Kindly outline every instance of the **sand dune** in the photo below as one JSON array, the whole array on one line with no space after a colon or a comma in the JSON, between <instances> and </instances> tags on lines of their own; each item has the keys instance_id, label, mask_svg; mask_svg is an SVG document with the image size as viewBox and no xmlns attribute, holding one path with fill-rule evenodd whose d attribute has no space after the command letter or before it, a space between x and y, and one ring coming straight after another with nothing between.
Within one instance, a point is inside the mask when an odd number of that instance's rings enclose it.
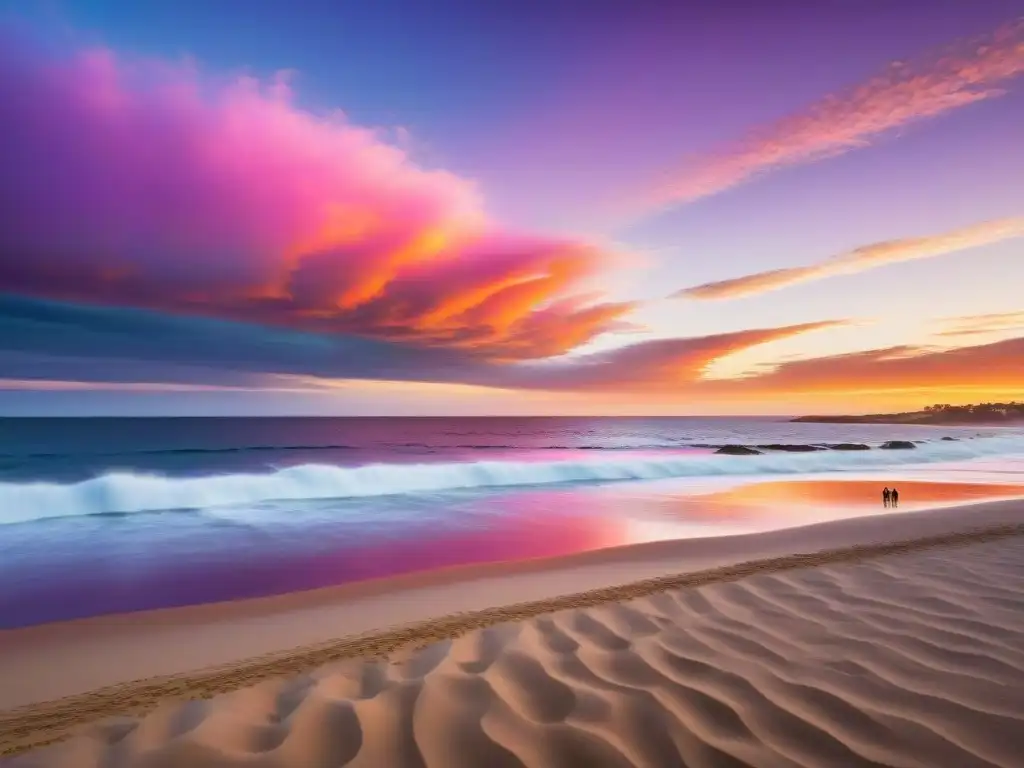
<instances>
[{"instance_id":1,"label":"sand dune","mask_svg":"<svg viewBox=\"0 0 1024 768\"><path fill-rule=\"evenodd\" d=\"M141 718L119 718L88 726L73 739L12 759L10 766L122 767L327 766L457 768L461 766L670 766L851 767L871 765L926 768L1021 767L1024 756L1024 540L1019 526L973 543L960 539L830 560L804 555L808 567L757 568L698 586L674 587L636 599L569 609L481 629L380 660L345 659L287 679L270 680L208 700L166 703Z\"/></svg>"}]
</instances>

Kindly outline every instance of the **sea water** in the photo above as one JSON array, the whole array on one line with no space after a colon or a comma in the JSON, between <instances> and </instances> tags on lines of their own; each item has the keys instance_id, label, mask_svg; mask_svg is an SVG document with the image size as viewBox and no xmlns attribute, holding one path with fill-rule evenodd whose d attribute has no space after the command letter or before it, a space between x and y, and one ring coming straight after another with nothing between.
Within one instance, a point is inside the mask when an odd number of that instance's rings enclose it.
<instances>
[{"instance_id":1,"label":"sea water","mask_svg":"<svg viewBox=\"0 0 1024 768\"><path fill-rule=\"evenodd\" d=\"M1001 482L1024 482L1024 429L805 424L765 418L282 418L155 419L0 419L0 629L107 613L261 596L451 565L551 556L655 539L740 533L807 522L782 510L753 518L688 512L694 505L666 506L666 501L694 498L713 490L766 479L916 477ZM873 450L794 452L771 450L750 457L715 454L720 445L831 445L862 442ZM914 440L914 450L882 450L888 440Z\"/></svg>"}]
</instances>

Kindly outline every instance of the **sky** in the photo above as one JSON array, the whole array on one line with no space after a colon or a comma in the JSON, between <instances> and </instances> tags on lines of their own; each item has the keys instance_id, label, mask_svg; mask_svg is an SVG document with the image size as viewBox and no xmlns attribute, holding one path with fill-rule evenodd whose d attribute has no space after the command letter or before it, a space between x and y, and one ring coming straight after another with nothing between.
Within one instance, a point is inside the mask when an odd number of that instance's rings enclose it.
<instances>
[{"instance_id":1,"label":"sky","mask_svg":"<svg viewBox=\"0 0 1024 768\"><path fill-rule=\"evenodd\" d=\"M1024 10L1020 0L757 0L675 3L616 0L402 0L306 2L0 0L0 385L0 415L757 415L912 410L928 404L1024 399Z\"/></svg>"}]
</instances>

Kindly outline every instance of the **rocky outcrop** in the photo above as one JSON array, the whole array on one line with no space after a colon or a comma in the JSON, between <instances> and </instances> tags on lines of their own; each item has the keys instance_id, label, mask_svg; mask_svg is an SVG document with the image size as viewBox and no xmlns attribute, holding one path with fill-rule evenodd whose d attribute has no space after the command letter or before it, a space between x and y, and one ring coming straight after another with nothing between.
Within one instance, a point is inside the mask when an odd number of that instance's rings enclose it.
<instances>
[{"instance_id":1,"label":"rocky outcrop","mask_svg":"<svg viewBox=\"0 0 1024 768\"><path fill-rule=\"evenodd\" d=\"M864 451L871 450L869 446L864 444L846 443L842 443L838 444L831 444L827 447L832 450L843 451Z\"/></svg>"},{"instance_id":2,"label":"rocky outcrop","mask_svg":"<svg viewBox=\"0 0 1024 768\"><path fill-rule=\"evenodd\" d=\"M726 445L719 448L715 451L716 454L737 455L758 455L762 454L762 451L743 445Z\"/></svg>"},{"instance_id":3,"label":"rocky outcrop","mask_svg":"<svg viewBox=\"0 0 1024 768\"><path fill-rule=\"evenodd\" d=\"M892 441L887 441L880 446L881 449L892 450L900 450L915 449L916 447L914 443L909 441L894 440Z\"/></svg>"}]
</instances>

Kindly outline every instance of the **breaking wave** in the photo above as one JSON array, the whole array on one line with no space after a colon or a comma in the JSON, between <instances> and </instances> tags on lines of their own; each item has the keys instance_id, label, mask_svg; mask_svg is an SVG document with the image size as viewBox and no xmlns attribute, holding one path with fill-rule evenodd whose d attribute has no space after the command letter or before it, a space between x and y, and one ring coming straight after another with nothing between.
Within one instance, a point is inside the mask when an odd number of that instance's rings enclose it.
<instances>
[{"instance_id":1,"label":"breaking wave","mask_svg":"<svg viewBox=\"0 0 1024 768\"><path fill-rule=\"evenodd\" d=\"M48 518L218 507L276 501L319 500L449 491L461 489L702 477L852 471L1005 455L1024 455L1024 436L998 436L971 440L931 443L906 451L779 453L745 456L693 454L597 455L591 458L550 461L487 461L454 463L376 464L346 467L320 464L305 464L260 474L231 474L184 478L116 471L77 483L0 483L0 524L19 523Z\"/></svg>"}]
</instances>

